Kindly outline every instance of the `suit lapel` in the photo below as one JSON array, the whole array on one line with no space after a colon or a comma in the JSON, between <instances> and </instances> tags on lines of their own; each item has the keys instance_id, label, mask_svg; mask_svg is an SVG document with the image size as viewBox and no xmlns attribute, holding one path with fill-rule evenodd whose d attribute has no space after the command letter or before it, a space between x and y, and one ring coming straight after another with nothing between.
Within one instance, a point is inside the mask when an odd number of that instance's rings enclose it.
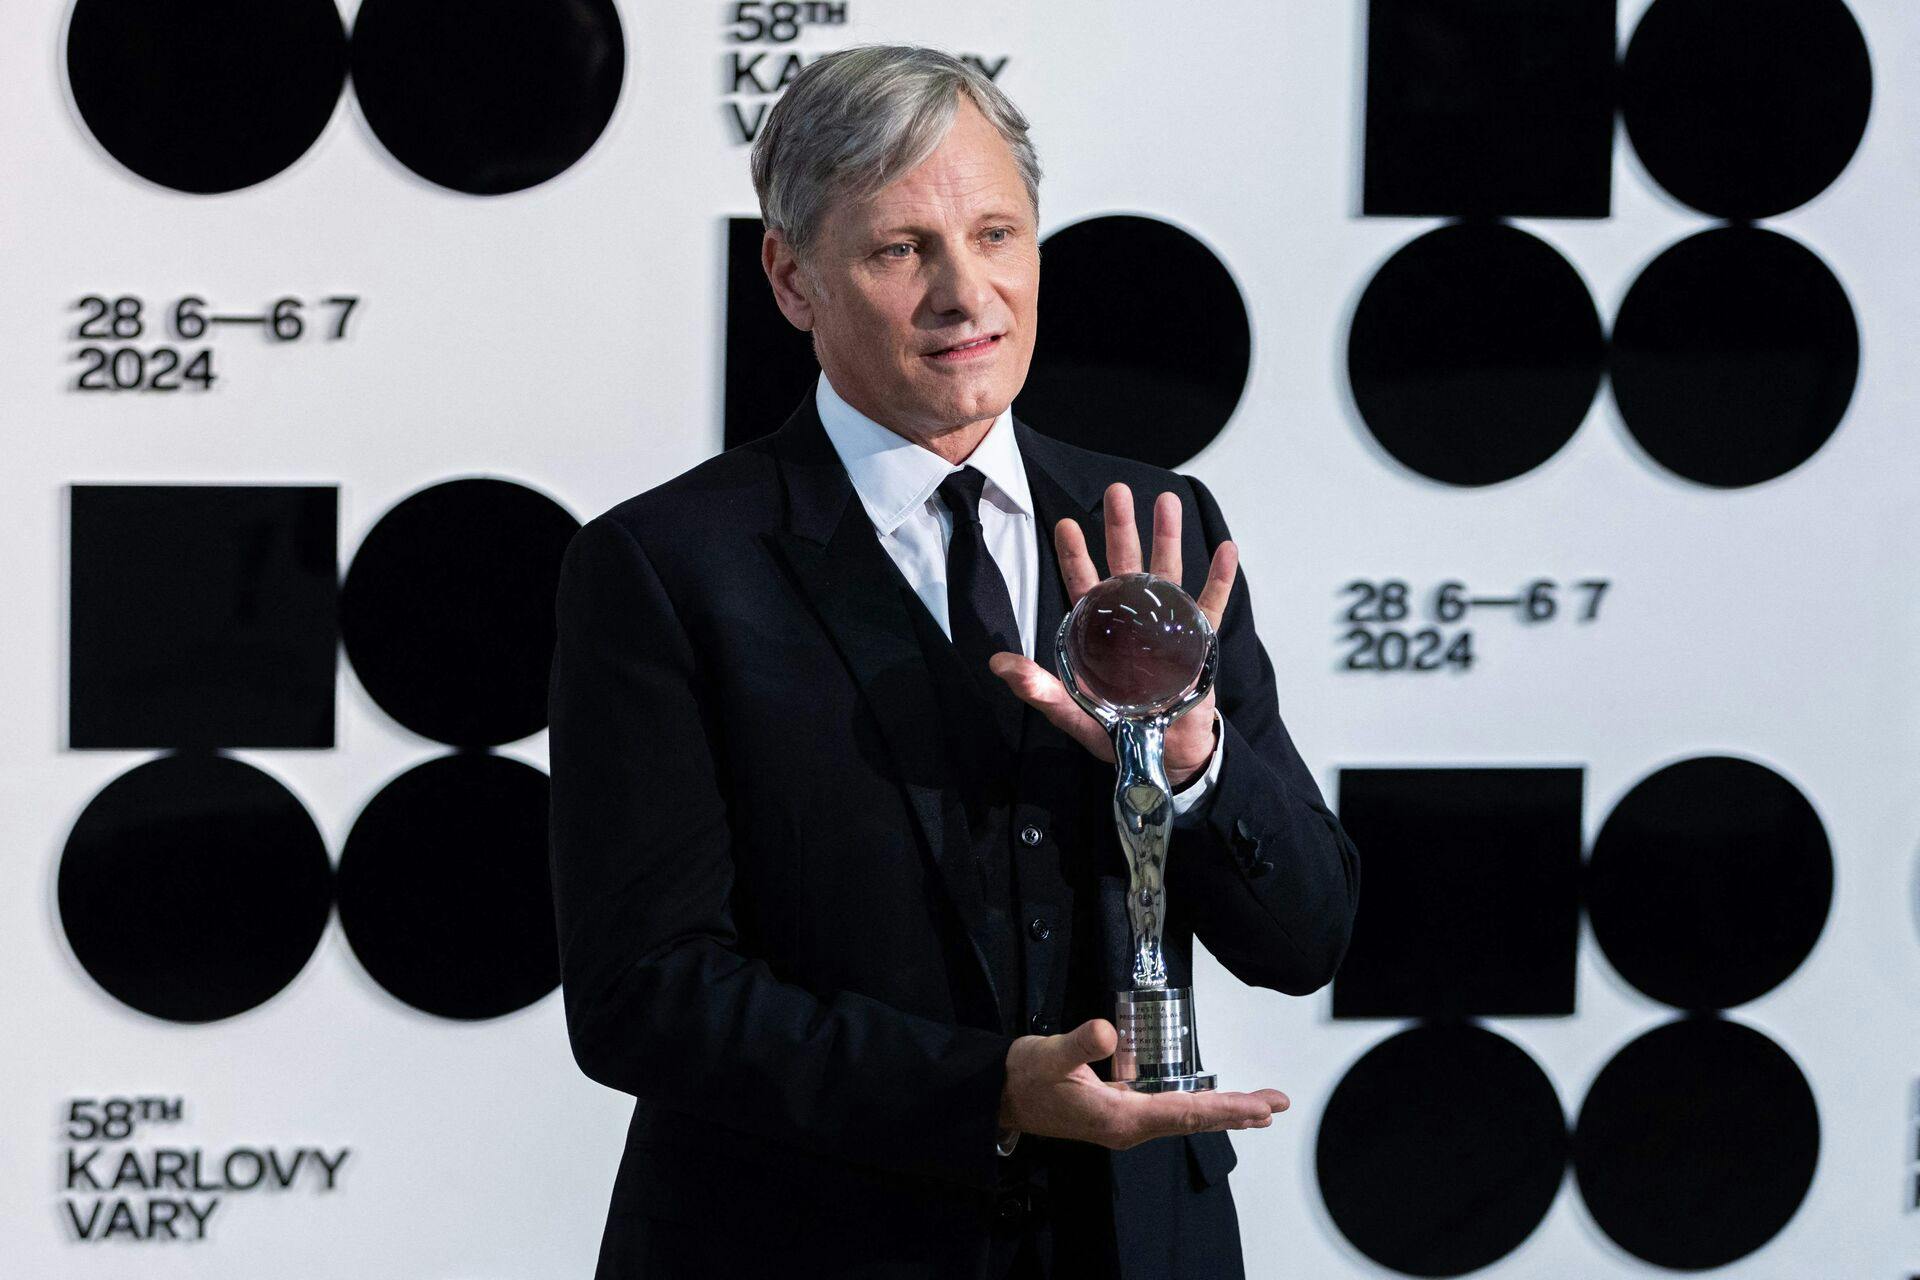
<instances>
[{"instance_id":1,"label":"suit lapel","mask_svg":"<svg viewBox=\"0 0 1920 1280\"><path fill-rule=\"evenodd\" d=\"M1086 479L1050 438L1040 435L1015 418L1014 427L1034 502L1039 561L1039 591L1037 600L1034 660L1051 672L1055 669L1054 638L1066 610L1065 592L1054 547L1054 526L1062 518L1072 518L1080 525L1094 562L1105 572L1104 520L1101 509L1102 488ZM1035 722L1045 725L1045 718L1029 707L1029 733Z\"/></svg>"},{"instance_id":2,"label":"suit lapel","mask_svg":"<svg viewBox=\"0 0 1920 1280\"><path fill-rule=\"evenodd\" d=\"M958 774L941 733L943 715L923 642L926 629L940 630L881 545L820 422L810 394L769 443L781 466L787 495L787 527L766 537L819 617L879 725L895 773L939 879L960 918L984 986L1003 1007L1016 996L997 991L982 943L986 915L982 881L972 859Z\"/></svg>"},{"instance_id":3,"label":"suit lapel","mask_svg":"<svg viewBox=\"0 0 1920 1280\"><path fill-rule=\"evenodd\" d=\"M1038 563L1038 586L1033 659L1038 665L1057 675L1055 637L1068 608L1054 541L1054 526L1062 519L1072 518L1081 528L1091 557L1104 575L1106 562L1101 487L1087 480L1056 447L1056 442L1038 434L1015 417L1014 425L1034 504ZM1036 750L1067 743L1084 755L1083 749L1052 726L1041 712L1029 705L1025 709L1020 745L1024 757ZM1030 776L1032 760L1023 759L1023 774Z\"/></svg>"}]
</instances>

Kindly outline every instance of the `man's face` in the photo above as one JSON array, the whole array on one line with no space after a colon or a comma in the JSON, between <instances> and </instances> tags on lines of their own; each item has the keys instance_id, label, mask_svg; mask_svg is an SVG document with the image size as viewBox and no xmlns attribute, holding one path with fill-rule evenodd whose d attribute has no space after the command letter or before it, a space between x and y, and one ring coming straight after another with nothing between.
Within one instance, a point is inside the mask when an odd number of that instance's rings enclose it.
<instances>
[{"instance_id":1,"label":"man's face","mask_svg":"<svg viewBox=\"0 0 1920 1280\"><path fill-rule=\"evenodd\" d=\"M829 208L798 271L780 266L792 257L771 236L762 253L783 311L800 328L812 329L820 365L843 399L876 421L921 443L974 423L989 422L1008 406L1025 381L1032 353L1037 310L1039 255L1035 215L1009 146L967 97L961 94L952 128L924 162L871 197L841 200Z\"/></svg>"}]
</instances>

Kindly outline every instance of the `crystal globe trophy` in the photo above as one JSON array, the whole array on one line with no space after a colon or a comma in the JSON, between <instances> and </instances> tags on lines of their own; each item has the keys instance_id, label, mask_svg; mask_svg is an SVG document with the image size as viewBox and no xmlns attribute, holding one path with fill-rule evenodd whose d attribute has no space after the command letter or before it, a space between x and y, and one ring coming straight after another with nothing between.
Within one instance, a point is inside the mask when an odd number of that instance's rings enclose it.
<instances>
[{"instance_id":1,"label":"crystal globe trophy","mask_svg":"<svg viewBox=\"0 0 1920 1280\"><path fill-rule=\"evenodd\" d=\"M1169 986L1162 945L1165 915L1164 875L1174 814L1163 758L1165 732L1171 723L1202 700L1213 684L1218 656L1214 630L1195 602L1179 585L1143 572L1110 576L1087 592L1063 620L1055 641L1059 677L1077 704L1112 734L1117 770L1113 812L1130 876L1127 904L1132 948L1132 989L1117 993L1113 1085L1144 1092L1201 1091L1214 1088L1215 1077L1201 1069L1190 988Z\"/></svg>"}]
</instances>

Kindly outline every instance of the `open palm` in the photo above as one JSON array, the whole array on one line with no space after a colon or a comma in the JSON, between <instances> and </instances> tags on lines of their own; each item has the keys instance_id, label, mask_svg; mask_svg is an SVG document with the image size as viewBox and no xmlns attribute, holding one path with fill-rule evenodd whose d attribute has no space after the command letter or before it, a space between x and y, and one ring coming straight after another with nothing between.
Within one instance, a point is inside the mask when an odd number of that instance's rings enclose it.
<instances>
[{"instance_id":1,"label":"open palm","mask_svg":"<svg viewBox=\"0 0 1920 1280\"><path fill-rule=\"evenodd\" d=\"M1131 489L1117 482L1105 491L1103 505L1108 567L1112 576L1145 571L1177 584L1182 580L1181 503L1172 492L1161 492L1155 501L1150 565L1144 566ZM1022 700L1035 707L1054 725L1107 763L1115 759L1109 731L1079 707L1056 675L1022 654L1004 650L990 658L990 667ZM1214 750L1214 692L1210 690L1201 701L1171 724L1164 738L1164 761L1169 783L1178 788L1206 765ZM1102 580L1077 522L1063 518L1054 528L1055 545L1069 609ZM1224 540L1213 553L1207 580L1196 602L1217 633L1237 572L1237 546Z\"/></svg>"}]
</instances>

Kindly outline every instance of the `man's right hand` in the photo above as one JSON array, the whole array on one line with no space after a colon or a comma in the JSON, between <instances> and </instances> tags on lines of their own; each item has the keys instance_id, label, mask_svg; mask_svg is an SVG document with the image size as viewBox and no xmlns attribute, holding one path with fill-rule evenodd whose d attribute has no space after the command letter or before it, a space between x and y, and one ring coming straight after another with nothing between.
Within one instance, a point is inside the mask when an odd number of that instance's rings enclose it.
<instances>
[{"instance_id":1,"label":"man's right hand","mask_svg":"<svg viewBox=\"0 0 1920 1280\"><path fill-rule=\"evenodd\" d=\"M1095 1018L1066 1033L1048 1036L1029 1035L1015 1039L1008 1053L1006 1078L998 1119L1003 1129L1090 1142L1121 1150L1153 1138L1204 1131L1268 1127L1274 1115L1290 1106L1287 1096L1276 1090L1143 1093L1117 1088L1099 1078L1089 1064L1112 1056L1118 1037L1112 1022Z\"/></svg>"}]
</instances>

